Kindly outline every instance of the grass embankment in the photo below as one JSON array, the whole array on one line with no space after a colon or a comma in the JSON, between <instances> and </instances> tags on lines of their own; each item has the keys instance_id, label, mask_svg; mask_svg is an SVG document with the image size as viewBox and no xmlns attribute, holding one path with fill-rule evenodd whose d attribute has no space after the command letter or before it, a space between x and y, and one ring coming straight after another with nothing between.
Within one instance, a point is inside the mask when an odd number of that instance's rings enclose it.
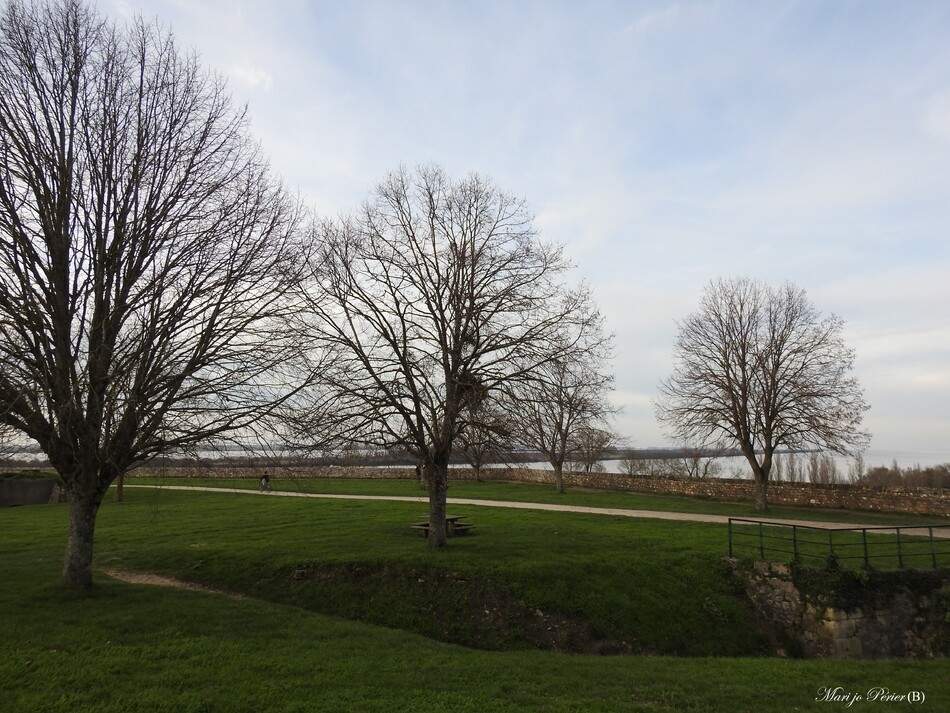
<instances>
[{"instance_id":1,"label":"grass embankment","mask_svg":"<svg viewBox=\"0 0 950 713\"><path fill-rule=\"evenodd\" d=\"M0 556L5 574L0 582L0 698L10 711L260 711L348 710L563 711L748 711L827 710L829 703L814 701L823 685L861 693L876 685L898 692L923 690L928 700L919 710L945 710L950 698L945 662L809 662L764 658L689 658L571 655L532 650L531 646L627 648L639 652L752 656L766 645L721 561L724 542L723 526L467 507L462 513L477 524L475 534L453 540L445 551L431 554L407 525L421 514L418 504L264 498L129 489L125 504L104 503L97 532L96 567L160 573L253 596L240 602L217 595L124 584L99 575L93 593L64 593L57 584L67 517L62 504L0 511ZM324 612L388 625L388 629L324 616ZM435 639L509 650L501 652L461 648ZM881 702L852 705L851 710L881 710Z\"/></svg>"},{"instance_id":2,"label":"grass embankment","mask_svg":"<svg viewBox=\"0 0 950 713\"><path fill-rule=\"evenodd\" d=\"M13 480L26 479L49 479L58 480L58 476L54 472L32 469L25 469L21 470L11 470L0 472L0 479L9 479Z\"/></svg>"},{"instance_id":3,"label":"grass embankment","mask_svg":"<svg viewBox=\"0 0 950 713\"><path fill-rule=\"evenodd\" d=\"M660 529L650 522L591 515L528 512L466 506L458 513L477 525L472 535L453 539L445 552L431 554L409 524L425 516L424 504L214 496L209 494L127 490L130 507L116 508L100 526L99 565L104 567L152 571L326 613L407 629L453 643L497 649L538 645L571 650L593 648L687 655L756 655L766 648L723 562L722 528L691 523L669 523ZM131 534L145 514L149 523L138 538ZM124 534L112 539L113 527ZM679 611L672 602L688 604Z\"/></svg>"}]
</instances>

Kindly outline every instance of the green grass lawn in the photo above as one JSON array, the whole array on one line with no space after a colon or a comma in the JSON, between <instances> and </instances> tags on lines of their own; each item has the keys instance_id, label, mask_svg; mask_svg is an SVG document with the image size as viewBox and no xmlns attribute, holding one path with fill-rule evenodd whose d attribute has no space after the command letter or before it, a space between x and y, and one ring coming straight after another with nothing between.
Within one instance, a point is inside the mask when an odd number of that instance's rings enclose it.
<instances>
[{"instance_id":1,"label":"green grass lawn","mask_svg":"<svg viewBox=\"0 0 950 713\"><path fill-rule=\"evenodd\" d=\"M95 567L154 572L247 595L248 599L119 582L99 574L93 592L67 593L57 585L65 535L65 505L35 506L0 510L0 709L7 711L729 711L832 710L845 704L815 701L825 686L862 694L876 685L897 692L923 690L928 700L916 710L950 710L950 683L946 661L797 661L764 656L767 644L723 563L725 526L465 506L464 513L477 530L433 554L407 525L421 514L419 504L274 498L130 489L123 504L104 503L98 521ZM863 701L847 710L888 710L901 704ZM574 650L633 651L624 655L561 653L537 647ZM450 496L488 497L467 493L456 483ZM503 484L491 484L514 500Z\"/></svg>"},{"instance_id":2,"label":"green grass lawn","mask_svg":"<svg viewBox=\"0 0 950 713\"><path fill-rule=\"evenodd\" d=\"M34 479L41 478L56 479L57 477L52 471L48 471L33 469L25 469L23 470L8 470L0 472L0 479Z\"/></svg>"},{"instance_id":3,"label":"green grass lawn","mask_svg":"<svg viewBox=\"0 0 950 713\"><path fill-rule=\"evenodd\" d=\"M772 505L765 514L755 511L751 502L733 502L683 496L568 488L565 494L554 493L553 484L542 484L488 481L450 481L448 495L453 498L517 501L600 507L711 514L736 517L800 519L821 522L859 523L873 525L950 523L950 518L822 508L800 508ZM415 480L395 479L294 478L279 472L272 475L271 485L274 490L333 494L426 496ZM260 487L258 479L186 478L148 478L128 477L127 483L188 485L256 490Z\"/></svg>"}]
</instances>

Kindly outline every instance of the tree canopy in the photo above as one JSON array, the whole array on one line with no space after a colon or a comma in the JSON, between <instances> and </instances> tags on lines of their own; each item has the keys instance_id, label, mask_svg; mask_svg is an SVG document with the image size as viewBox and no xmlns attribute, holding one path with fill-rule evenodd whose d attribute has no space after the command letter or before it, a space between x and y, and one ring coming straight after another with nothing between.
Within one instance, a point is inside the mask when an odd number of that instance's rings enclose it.
<instances>
[{"instance_id":1,"label":"tree canopy","mask_svg":"<svg viewBox=\"0 0 950 713\"><path fill-rule=\"evenodd\" d=\"M757 482L756 507L766 508L766 488L776 449L816 448L846 454L866 447L870 437L860 426L867 407L857 378L853 374L854 351L845 344L842 333L844 322L837 316L822 317L801 289L787 283L777 288L752 279L713 280L704 291L699 309L680 322L673 352L674 370L661 384L656 408L658 417L673 437L684 443L735 446L746 456Z\"/></svg>"},{"instance_id":2,"label":"tree canopy","mask_svg":"<svg viewBox=\"0 0 950 713\"><path fill-rule=\"evenodd\" d=\"M324 223L312 258L305 329L316 347L329 352L313 391L316 395L309 410L303 408L299 431L305 438L321 428L370 445L404 448L415 455L423 466L430 494L430 546L441 547L445 541L444 518L447 469L455 441L467 422L465 416L503 383L522 377L557 355L551 350L565 324L581 319L577 293L565 288L562 279L568 265L559 246L539 241L524 202L475 174L454 180L437 166L421 166L413 172L403 168L388 174L359 212L344 219Z\"/></svg>"},{"instance_id":3,"label":"tree canopy","mask_svg":"<svg viewBox=\"0 0 950 713\"><path fill-rule=\"evenodd\" d=\"M295 280L290 257L300 218L299 206L270 175L266 160L248 135L246 113L232 102L221 79L202 69L194 54L180 53L169 33L140 20L121 26L105 20L79 0L27 3L10 0L0 14L0 374L0 421L37 441L62 480L71 503L70 530L63 576L67 584L84 588L91 583L92 538L97 508L110 484L132 466L170 448L186 446L250 426L282 398L288 366L299 345L283 320L292 306L287 298Z\"/></svg>"}]
</instances>

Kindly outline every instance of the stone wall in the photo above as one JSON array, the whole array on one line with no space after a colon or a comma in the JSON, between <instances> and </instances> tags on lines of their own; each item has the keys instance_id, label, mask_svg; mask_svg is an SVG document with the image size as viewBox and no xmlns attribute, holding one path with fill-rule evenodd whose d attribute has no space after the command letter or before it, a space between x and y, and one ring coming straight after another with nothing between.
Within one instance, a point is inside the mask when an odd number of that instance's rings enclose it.
<instances>
[{"instance_id":1,"label":"stone wall","mask_svg":"<svg viewBox=\"0 0 950 713\"><path fill-rule=\"evenodd\" d=\"M176 479L207 478L260 478L264 472L268 472L273 479L278 480L317 478L382 479L408 479L416 477L415 469L411 467L386 467L382 468L325 466L273 466L214 463L200 466L169 466L151 465L141 466L128 473L134 477L142 477Z\"/></svg>"},{"instance_id":2,"label":"stone wall","mask_svg":"<svg viewBox=\"0 0 950 713\"><path fill-rule=\"evenodd\" d=\"M873 488L844 484L824 485L820 484L776 482L768 486L768 500L770 504L792 506L833 508L936 515L946 517L950 516L950 492L941 489L917 488ZM605 473L575 476L582 482L565 481L577 485L583 484L593 487L665 494L678 494L727 500L754 501L754 482L746 479L681 479L657 477L629 476Z\"/></svg>"},{"instance_id":3,"label":"stone wall","mask_svg":"<svg viewBox=\"0 0 950 713\"><path fill-rule=\"evenodd\" d=\"M950 518L950 491L924 488L870 488L845 484L829 485L778 482L770 484L768 491L769 503L777 505L834 508L933 515ZM683 479L603 473L564 473L565 486L648 493L682 495L732 501L753 501L754 485L751 480L735 479ZM147 466L137 469L133 474L170 478L209 477L258 477L267 469L274 478L372 478L403 479L416 477L414 467L371 468L354 466L340 467L272 467L216 464L196 467L175 467ZM549 470L511 467L482 469L481 480L553 483L553 473ZM473 480L475 475L468 467L453 468L450 472L450 480Z\"/></svg>"},{"instance_id":4,"label":"stone wall","mask_svg":"<svg viewBox=\"0 0 950 713\"><path fill-rule=\"evenodd\" d=\"M950 643L950 624L947 619L950 606L950 579L947 572L933 572L924 577L909 577L903 572L878 573L876 581L858 588L859 594L844 603L834 596L832 583L838 577L859 579L855 573L819 574L828 583L828 591L803 591L796 581L793 566L759 561L747 569L736 560L730 560L734 570L743 579L748 596L759 611L784 637L801 650L793 652L809 658L928 658L947 654Z\"/></svg>"}]
</instances>

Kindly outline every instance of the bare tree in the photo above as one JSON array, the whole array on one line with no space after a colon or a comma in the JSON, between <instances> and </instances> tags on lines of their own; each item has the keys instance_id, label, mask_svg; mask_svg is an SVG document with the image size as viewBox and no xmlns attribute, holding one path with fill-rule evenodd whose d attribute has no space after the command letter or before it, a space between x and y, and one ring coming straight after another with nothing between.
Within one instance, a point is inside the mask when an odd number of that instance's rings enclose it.
<instances>
[{"instance_id":1,"label":"bare tree","mask_svg":"<svg viewBox=\"0 0 950 713\"><path fill-rule=\"evenodd\" d=\"M517 429L516 436L524 445L541 453L553 468L556 492L564 493L563 471L565 462L576 452L580 431L604 425L614 410L609 401L609 394L612 388L613 376L607 369L612 347L612 335L604 334L602 317L597 310L589 291L584 290L580 300L583 318L579 324L582 334L574 334L567 326L555 346L556 355L533 371L525 378L511 381L506 387L506 403Z\"/></svg>"},{"instance_id":2,"label":"bare tree","mask_svg":"<svg viewBox=\"0 0 950 713\"><path fill-rule=\"evenodd\" d=\"M576 463L587 473L603 471L603 466L599 463L609 448L616 440L615 434L607 428L587 424L579 428L572 437L572 444L571 452Z\"/></svg>"},{"instance_id":3,"label":"bare tree","mask_svg":"<svg viewBox=\"0 0 950 713\"><path fill-rule=\"evenodd\" d=\"M468 464L472 467L476 480L481 480L482 468L489 463L496 462L510 453L514 428L507 413L496 400L486 397L474 401L462 415L462 422L458 435L458 445L462 455Z\"/></svg>"},{"instance_id":4,"label":"bare tree","mask_svg":"<svg viewBox=\"0 0 950 713\"><path fill-rule=\"evenodd\" d=\"M859 428L866 406L857 380L851 373L855 354L842 341L843 321L834 315L822 319L803 291L789 284L777 289L751 279L717 280L706 287L699 310L681 322L674 348L674 372L662 383L656 407L658 418L678 440L738 446L750 465L756 484L755 508L767 508L767 486L776 448L801 449L812 447L844 454L864 447L870 436Z\"/></svg>"},{"instance_id":5,"label":"bare tree","mask_svg":"<svg viewBox=\"0 0 950 713\"><path fill-rule=\"evenodd\" d=\"M719 447L707 447L690 444L684 444L677 460L677 470L688 479L703 479L717 476L722 470L722 464L717 460L723 456L723 449ZM777 459L775 463L776 469L778 465Z\"/></svg>"},{"instance_id":6,"label":"bare tree","mask_svg":"<svg viewBox=\"0 0 950 713\"><path fill-rule=\"evenodd\" d=\"M813 451L809 453L807 468L808 466L808 477L810 482L822 484L833 484L839 482L839 475L836 463L832 457Z\"/></svg>"},{"instance_id":7,"label":"bare tree","mask_svg":"<svg viewBox=\"0 0 950 713\"><path fill-rule=\"evenodd\" d=\"M848 468L848 479L851 484L857 484L861 482L867 470L863 452L856 452L853 457L853 459Z\"/></svg>"},{"instance_id":8,"label":"bare tree","mask_svg":"<svg viewBox=\"0 0 950 713\"><path fill-rule=\"evenodd\" d=\"M773 460L774 466L784 480L790 483L795 483L803 481L802 466L796 453L788 451L782 454L775 454Z\"/></svg>"},{"instance_id":9,"label":"bare tree","mask_svg":"<svg viewBox=\"0 0 950 713\"><path fill-rule=\"evenodd\" d=\"M311 259L312 279L306 329L318 347L327 349L335 358L321 375L312 427L333 431L338 439L355 439L380 447L402 447L419 459L427 484L430 506L429 546L444 546L447 467L467 409L501 385L551 358L551 342L562 325L576 320L577 298L559 282L567 266L560 248L538 241L524 203L476 175L453 181L438 167L427 166L412 172L400 168L382 181L358 215L321 226L321 247ZM296 437L306 439L307 408Z\"/></svg>"},{"instance_id":10,"label":"bare tree","mask_svg":"<svg viewBox=\"0 0 950 713\"><path fill-rule=\"evenodd\" d=\"M640 467L640 460L636 458L634 453L631 448L625 457L619 461L619 469L621 473L632 477L641 474Z\"/></svg>"},{"instance_id":11,"label":"bare tree","mask_svg":"<svg viewBox=\"0 0 950 713\"><path fill-rule=\"evenodd\" d=\"M13 459L16 449L16 438L18 434L15 430L0 421L0 463L4 463Z\"/></svg>"},{"instance_id":12,"label":"bare tree","mask_svg":"<svg viewBox=\"0 0 950 713\"><path fill-rule=\"evenodd\" d=\"M10 0L0 16L0 415L1 420L38 443L63 481L69 502L69 526L62 581L70 587L90 587L95 517L108 486L131 467L162 452L248 428L279 399L297 343L283 321L290 306L285 297L294 280L286 268L300 208L269 176L265 160L247 135L245 112L233 105L221 80L202 70L194 56L179 53L170 35L139 20L126 27L107 22L78 0L28 3Z\"/></svg>"},{"instance_id":13,"label":"bare tree","mask_svg":"<svg viewBox=\"0 0 950 713\"><path fill-rule=\"evenodd\" d=\"M664 461L648 456L645 451L632 448L628 448L625 453L625 457L620 460L619 465L620 472L631 477L638 476L663 476L668 475Z\"/></svg>"}]
</instances>

